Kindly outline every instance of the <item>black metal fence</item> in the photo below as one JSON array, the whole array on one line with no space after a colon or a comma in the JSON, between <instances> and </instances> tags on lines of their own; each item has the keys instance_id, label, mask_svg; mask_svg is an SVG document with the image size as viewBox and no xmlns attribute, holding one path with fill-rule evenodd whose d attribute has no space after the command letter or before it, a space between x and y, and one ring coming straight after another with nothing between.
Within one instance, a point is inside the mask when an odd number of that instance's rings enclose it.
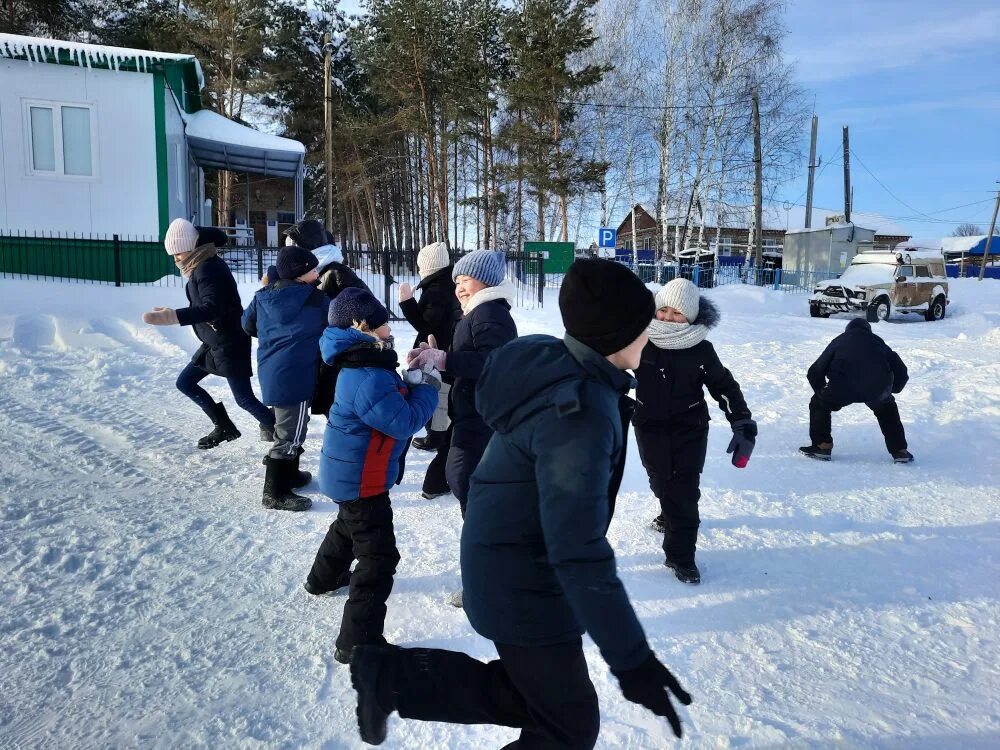
<instances>
[{"instance_id":1,"label":"black metal fence","mask_svg":"<svg viewBox=\"0 0 1000 750\"><path fill-rule=\"evenodd\" d=\"M39 279L53 281L110 285L182 286L185 282L161 243L156 238L119 235L70 235L14 233L0 234L0 278ZM345 261L384 303L394 319L403 318L398 304L399 284L405 282L415 287L419 282L416 263L417 251L397 251L364 249L347 254ZM514 305L523 308L542 307L544 279L542 257L536 253L507 252L507 276L515 288ZM219 254L227 263L239 283L257 283L268 268L276 263L279 248L228 247L219 249ZM452 255L453 262L466 253L456 250Z\"/></svg>"}]
</instances>

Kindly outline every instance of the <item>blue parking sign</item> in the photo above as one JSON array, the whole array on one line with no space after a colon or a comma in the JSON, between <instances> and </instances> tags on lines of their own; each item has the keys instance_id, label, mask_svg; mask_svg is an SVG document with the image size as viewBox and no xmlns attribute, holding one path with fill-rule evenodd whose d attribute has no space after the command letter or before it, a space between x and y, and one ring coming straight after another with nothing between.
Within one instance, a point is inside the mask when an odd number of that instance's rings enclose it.
<instances>
[{"instance_id":1,"label":"blue parking sign","mask_svg":"<svg viewBox=\"0 0 1000 750\"><path fill-rule=\"evenodd\" d=\"M600 227L599 231L598 240L598 247L603 248L616 248L616 236L617 230L613 228Z\"/></svg>"}]
</instances>

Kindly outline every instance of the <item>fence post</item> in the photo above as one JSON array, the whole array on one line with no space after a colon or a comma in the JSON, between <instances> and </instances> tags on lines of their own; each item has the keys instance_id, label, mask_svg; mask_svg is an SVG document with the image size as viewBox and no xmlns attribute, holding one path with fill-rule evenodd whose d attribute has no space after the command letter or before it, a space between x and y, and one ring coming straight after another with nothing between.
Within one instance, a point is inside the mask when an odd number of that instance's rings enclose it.
<instances>
[{"instance_id":1,"label":"fence post","mask_svg":"<svg viewBox=\"0 0 1000 750\"><path fill-rule=\"evenodd\" d=\"M263 248L260 247L256 248L257 264L257 278L258 280L262 278L264 274L263 261ZM269 279L269 282L273 282L274 280Z\"/></svg>"},{"instance_id":2,"label":"fence post","mask_svg":"<svg viewBox=\"0 0 1000 750\"><path fill-rule=\"evenodd\" d=\"M392 311L390 296L391 296L390 262L388 249L381 248L379 252L382 261L381 266L382 266L384 293L384 303L387 310Z\"/></svg>"},{"instance_id":3,"label":"fence post","mask_svg":"<svg viewBox=\"0 0 1000 750\"><path fill-rule=\"evenodd\" d=\"M692 279L693 283L697 288L699 286L700 274L700 267L697 263L693 266Z\"/></svg>"},{"instance_id":4,"label":"fence post","mask_svg":"<svg viewBox=\"0 0 1000 750\"><path fill-rule=\"evenodd\" d=\"M774 290L779 290L781 281L781 276L782 270L775 268L774 271L774 284L773 286Z\"/></svg>"},{"instance_id":5,"label":"fence post","mask_svg":"<svg viewBox=\"0 0 1000 750\"><path fill-rule=\"evenodd\" d=\"M121 256L120 238L118 234L113 234L113 241L114 274L115 282L115 287L122 287Z\"/></svg>"},{"instance_id":6,"label":"fence post","mask_svg":"<svg viewBox=\"0 0 1000 750\"><path fill-rule=\"evenodd\" d=\"M535 262L535 266L537 270L537 279L536 283L538 294L538 302L540 307L544 307L544 289L546 285L546 279L544 271L544 260L541 254L536 254Z\"/></svg>"}]
</instances>

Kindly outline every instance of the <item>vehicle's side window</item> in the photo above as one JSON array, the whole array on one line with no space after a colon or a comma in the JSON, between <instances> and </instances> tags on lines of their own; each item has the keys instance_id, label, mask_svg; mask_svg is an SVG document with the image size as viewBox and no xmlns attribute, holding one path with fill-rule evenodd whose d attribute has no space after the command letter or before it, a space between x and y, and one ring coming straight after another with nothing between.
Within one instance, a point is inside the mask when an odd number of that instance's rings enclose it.
<instances>
[{"instance_id":1,"label":"vehicle's side window","mask_svg":"<svg viewBox=\"0 0 1000 750\"><path fill-rule=\"evenodd\" d=\"M914 267L903 265L898 270L898 276L909 278L914 277Z\"/></svg>"},{"instance_id":2,"label":"vehicle's side window","mask_svg":"<svg viewBox=\"0 0 1000 750\"><path fill-rule=\"evenodd\" d=\"M931 275L929 268L925 266L917 266L916 269L916 277L929 278Z\"/></svg>"}]
</instances>

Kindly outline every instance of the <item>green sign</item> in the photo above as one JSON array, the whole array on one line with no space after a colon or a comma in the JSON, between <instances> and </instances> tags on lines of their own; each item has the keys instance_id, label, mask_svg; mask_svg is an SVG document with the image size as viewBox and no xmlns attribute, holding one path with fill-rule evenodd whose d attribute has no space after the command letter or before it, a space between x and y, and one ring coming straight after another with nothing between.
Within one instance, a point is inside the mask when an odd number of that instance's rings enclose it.
<instances>
[{"instance_id":1,"label":"green sign","mask_svg":"<svg viewBox=\"0 0 1000 750\"><path fill-rule=\"evenodd\" d=\"M524 242L524 251L528 253L540 253L544 260L543 267L545 273L561 274L566 272L575 258L575 247L573 242Z\"/></svg>"}]
</instances>

